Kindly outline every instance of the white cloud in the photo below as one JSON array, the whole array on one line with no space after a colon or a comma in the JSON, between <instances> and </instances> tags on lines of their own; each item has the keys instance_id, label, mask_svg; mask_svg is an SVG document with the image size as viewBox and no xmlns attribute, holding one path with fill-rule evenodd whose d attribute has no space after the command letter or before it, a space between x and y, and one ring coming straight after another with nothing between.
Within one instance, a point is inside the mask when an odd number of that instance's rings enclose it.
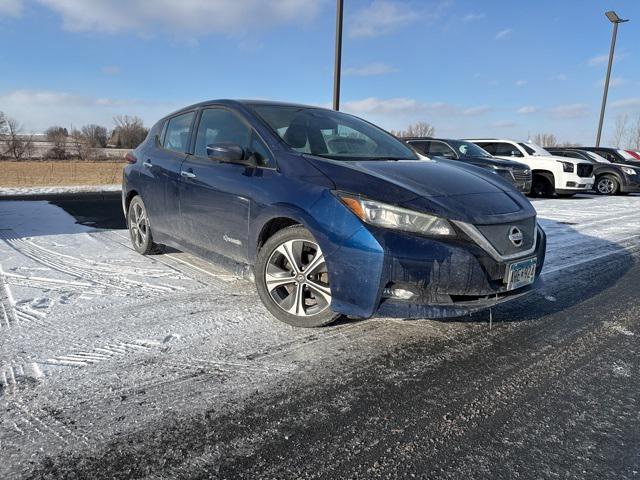
<instances>
[{"instance_id":1,"label":"white cloud","mask_svg":"<svg viewBox=\"0 0 640 480\"><path fill-rule=\"evenodd\" d=\"M372 63L358 67L351 67L344 70L344 75L359 76L374 76L387 74L399 71L394 67L390 65L382 63Z\"/></svg>"},{"instance_id":2,"label":"white cloud","mask_svg":"<svg viewBox=\"0 0 640 480\"><path fill-rule=\"evenodd\" d=\"M23 7L23 0L0 0L0 16L3 15L13 16L16 17L21 15Z\"/></svg>"},{"instance_id":3,"label":"white cloud","mask_svg":"<svg viewBox=\"0 0 640 480\"><path fill-rule=\"evenodd\" d=\"M321 3L314 0L271 0L267 2L260 0L182 0L178 2L173 0L112 0L108 2L101 0L37 0L62 15L64 28L73 31L102 31L111 33L126 30L133 30L143 35L152 35L159 31L169 31L173 33L186 33L191 36L211 33L242 34L250 29L263 28L286 23L297 23L310 20L316 16Z\"/></svg>"},{"instance_id":4,"label":"white cloud","mask_svg":"<svg viewBox=\"0 0 640 480\"><path fill-rule=\"evenodd\" d=\"M467 14L462 18L462 22L465 23L470 23L476 21L482 20L486 18L486 14L482 13L474 13L472 12Z\"/></svg>"},{"instance_id":5,"label":"white cloud","mask_svg":"<svg viewBox=\"0 0 640 480\"><path fill-rule=\"evenodd\" d=\"M369 97L364 99L345 102L343 106L344 110L356 114L391 115L403 115L410 114L431 113L450 114L456 111L455 107L449 104L441 102L428 103L419 101L415 99L402 97L386 99L382 99L375 97Z\"/></svg>"},{"instance_id":6,"label":"white cloud","mask_svg":"<svg viewBox=\"0 0 640 480\"><path fill-rule=\"evenodd\" d=\"M567 119L572 118L579 118L587 116L589 112L587 106L583 104L578 103L574 104L559 105L550 109L550 112L554 117Z\"/></svg>"},{"instance_id":7,"label":"white cloud","mask_svg":"<svg viewBox=\"0 0 640 480\"><path fill-rule=\"evenodd\" d=\"M527 84L527 82L528 81L520 79L522 80L517 80L515 83L516 86L521 87Z\"/></svg>"},{"instance_id":8,"label":"white cloud","mask_svg":"<svg viewBox=\"0 0 640 480\"><path fill-rule=\"evenodd\" d=\"M513 29L512 29L508 28L510 29L505 29L500 31L495 35L495 39L498 40L504 39L505 38L509 36L513 33Z\"/></svg>"},{"instance_id":9,"label":"white cloud","mask_svg":"<svg viewBox=\"0 0 640 480\"><path fill-rule=\"evenodd\" d=\"M105 74L110 75L117 75L121 73L121 69L120 67L115 65L110 65L112 66L106 66L102 67L101 71Z\"/></svg>"},{"instance_id":10,"label":"white cloud","mask_svg":"<svg viewBox=\"0 0 640 480\"><path fill-rule=\"evenodd\" d=\"M346 22L349 36L355 38L375 37L389 34L419 20L422 27L432 25L441 20L445 11L453 4L453 0L435 0L428 2L423 1L417 2L405 2L394 0L372 0L370 4L354 13Z\"/></svg>"},{"instance_id":11,"label":"white cloud","mask_svg":"<svg viewBox=\"0 0 640 480\"><path fill-rule=\"evenodd\" d=\"M149 126L162 116L182 106L172 102L150 102L134 99L120 99L91 97L67 92L40 90L17 90L0 95L0 104L6 114L19 120L29 131L42 132L51 125L78 126L93 123L101 124L108 127L113 127L113 116L121 114L137 115L141 117Z\"/></svg>"},{"instance_id":12,"label":"white cloud","mask_svg":"<svg viewBox=\"0 0 640 480\"><path fill-rule=\"evenodd\" d=\"M640 107L640 97L632 97L630 98L626 98L617 100L610 103L610 106L614 108L635 107Z\"/></svg>"},{"instance_id":13,"label":"white cloud","mask_svg":"<svg viewBox=\"0 0 640 480\"><path fill-rule=\"evenodd\" d=\"M523 106L516 111L516 113L523 114L529 114L534 113L537 111L537 107L533 106Z\"/></svg>"},{"instance_id":14,"label":"white cloud","mask_svg":"<svg viewBox=\"0 0 640 480\"><path fill-rule=\"evenodd\" d=\"M388 34L399 28L415 21L419 18L419 13L409 5L404 3L386 0L374 0L369 6L362 9L355 14L351 21L351 27L348 34L352 37L373 37Z\"/></svg>"},{"instance_id":15,"label":"white cloud","mask_svg":"<svg viewBox=\"0 0 640 480\"><path fill-rule=\"evenodd\" d=\"M607 53L602 55L598 55L591 58L587 61L587 65L593 67L604 65L608 63L609 56ZM614 57L614 62L622 60L629 55L625 52L616 53Z\"/></svg>"},{"instance_id":16,"label":"white cloud","mask_svg":"<svg viewBox=\"0 0 640 480\"><path fill-rule=\"evenodd\" d=\"M466 109L462 112L464 116L475 116L480 115L486 113L490 110L490 107L485 105L481 106L471 107Z\"/></svg>"}]
</instances>

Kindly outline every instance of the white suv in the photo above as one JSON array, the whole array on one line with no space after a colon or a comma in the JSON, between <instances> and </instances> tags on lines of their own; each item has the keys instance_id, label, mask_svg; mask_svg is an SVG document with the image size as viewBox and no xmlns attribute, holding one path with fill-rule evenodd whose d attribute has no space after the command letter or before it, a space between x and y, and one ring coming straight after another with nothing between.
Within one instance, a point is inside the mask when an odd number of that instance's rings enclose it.
<instances>
[{"instance_id":1,"label":"white suv","mask_svg":"<svg viewBox=\"0 0 640 480\"><path fill-rule=\"evenodd\" d=\"M514 160L528 165L532 171L533 179L532 194L538 196L551 196L555 193L559 196L568 197L580 192L592 190L595 179L593 175L593 165L578 159L554 156L543 148L531 142L517 142L509 140L495 139L470 139L469 141L476 144L496 157Z\"/></svg>"}]
</instances>

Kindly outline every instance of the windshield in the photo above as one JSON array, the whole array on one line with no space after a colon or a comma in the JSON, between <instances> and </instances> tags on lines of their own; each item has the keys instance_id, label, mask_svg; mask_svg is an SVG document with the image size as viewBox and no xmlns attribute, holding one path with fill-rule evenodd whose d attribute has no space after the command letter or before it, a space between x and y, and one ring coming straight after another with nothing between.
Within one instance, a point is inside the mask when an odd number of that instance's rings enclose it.
<instances>
[{"instance_id":1,"label":"windshield","mask_svg":"<svg viewBox=\"0 0 640 480\"><path fill-rule=\"evenodd\" d=\"M340 160L357 160L361 159L374 160L418 160L417 156L411 149L391 135L376 127L356 117L339 112L318 108L294 106L266 105L252 105L254 110L294 151Z\"/></svg>"},{"instance_id":2,"label":"windshield","mask_svg":"<svg viewBox=\"0 0 640 480\"><path fill-rule=\"evenodd\" d=\"M447 142L460 153L460 154L464 156L487 157L492 157L489 153L477 145L473 143L464 141L451 140Z\"/></svg>"},{"instance_id":3,"label":"windshield","mask_svg":"<svg viewBox=\"0 0 640 480\"><path fill-rule=\"evenodd\" d=\"M543 148L536 144L531 142L525 143L519 143L520 146L526 150L529 155L538 156L552 156L552 154Z\"/></svg>"},{"instance_id":4,"label":"windshield","mask_svg":"<svg viewBox=\"0 0 640 480\"><path fill-rule=\"evenodd\" d=\"M610 161L599 155L593 152L587 151L584 152L595 161L601 163L611 163Z\"/></svg>"}]
</instances>

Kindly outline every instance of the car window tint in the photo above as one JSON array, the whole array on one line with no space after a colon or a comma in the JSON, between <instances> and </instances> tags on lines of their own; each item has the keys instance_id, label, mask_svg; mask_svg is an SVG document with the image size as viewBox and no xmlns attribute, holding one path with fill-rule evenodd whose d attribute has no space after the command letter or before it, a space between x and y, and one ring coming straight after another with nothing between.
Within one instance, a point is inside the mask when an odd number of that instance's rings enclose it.
<instances>
[{"instance_id":1,"label":"car window tint","mask_svg":"<svg viewBox=\"0 0 640 480\"><path fill-rule=\"evenodd\" d=\"M562 156L579 159L585 159L584 155L578 152L568 151L564 152L562 152Z\"/></svg>"},{"instance_id":2,"label":"car window tint","mask_svg":"<svg viewBox=\"0 0 640 480\"><path fill-rule=\"evenodd\" d=\"M168 122L163 144L166 149L182 153L187 152L190 136L190 129L194 115L194 111L171 118Z\"/></svg>"},{"instance_id":3,"label":"car window tint","mask_svg":"<svg viewBox=\"0 0 640 480\"><path fill-rule=\"evenodd\" d=\"M229 110L217 108L219 109L209 109L203 110L197 132L194 154L198 156L207 157L206 146L217 143L230 143L238 145L246 150L249 146L250 128L237 116Z\"/></svg>"},{"instance_id":4,"label":"car window tint","mask_svg":"<svg viewBox=\"0 0 640 480\"><path fill-rule=\"evenodd\" d=\"M421 153L427 155L429 155L429 149L431 142L427 141L412 141L408 143Z\"/></svg>"},{"instance_id":5,"label":"car window tint","mask_svg":"<svg viewBox=\"0 0 640 480\"><path fill-rule=\"evenodd\" d=\"M495 143L495 155L500 156L522 156L521 152L519 152L518 148L514 145L507 143ZM513 155L512 152L517 152L516 155Z\"/></svg>"},{"instance_id":6,"label":"car window tint","mask_svg":"<svg viewBox=\"0 0 640 480\"><path fill-rule=\"evenodd\" d=\"M252 136L250 148L251 154L254 155L256 161L259 166L267 167L271 168L275 167L275 164L268 149L259 137L255 134Z\"/></svg>"},{"instance_id":7,"label":"car window tint","mask_svg":"<svg viewBox=\"0 0 640 480\"><path fill-rule=\"evenodd\" d=\"M441 142L432 142L430 147L429 152L431 156L447 156L452 158L456 158L455 152L447 145Z\"/></svg>"},{"instance_id":8,"label":"car window tint","mask_svg":"<svg viewBox=\"0 0 640 480\"><path fill-rule=\"evenodd\" d=\"M486 151L492 155L496 155L496 147L495 143L475 142L473 143L475 143Z\"/></svg>"}]
</instances>

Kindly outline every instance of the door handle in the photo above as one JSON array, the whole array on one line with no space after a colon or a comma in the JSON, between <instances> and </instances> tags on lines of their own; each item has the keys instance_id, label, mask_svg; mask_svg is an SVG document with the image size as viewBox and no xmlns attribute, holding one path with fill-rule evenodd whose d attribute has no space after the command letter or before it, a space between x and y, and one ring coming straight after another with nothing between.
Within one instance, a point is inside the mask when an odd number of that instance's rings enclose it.
<instances>
[{"instance_id":1,"label":"door handle","mask_svg":"<svg viewBox=\"0 0 640 480\"><path fill-rule=\"evenodd\" d=\"M153 165L150 160L146 160L148 161L143 162L143 166L148 167L146 168L151 168Z\"/></svg>"},{"instance_id":2,"label":"door handle","mask_svg":"<svg viewBox=\"0 0 640 480\"><path fill-rule=\"evenodd\" d=\"M194 172L186 171L181 171L181 176L185 178L196 178L196 174L192 173Z\"/></svg>"}]
</instances>

